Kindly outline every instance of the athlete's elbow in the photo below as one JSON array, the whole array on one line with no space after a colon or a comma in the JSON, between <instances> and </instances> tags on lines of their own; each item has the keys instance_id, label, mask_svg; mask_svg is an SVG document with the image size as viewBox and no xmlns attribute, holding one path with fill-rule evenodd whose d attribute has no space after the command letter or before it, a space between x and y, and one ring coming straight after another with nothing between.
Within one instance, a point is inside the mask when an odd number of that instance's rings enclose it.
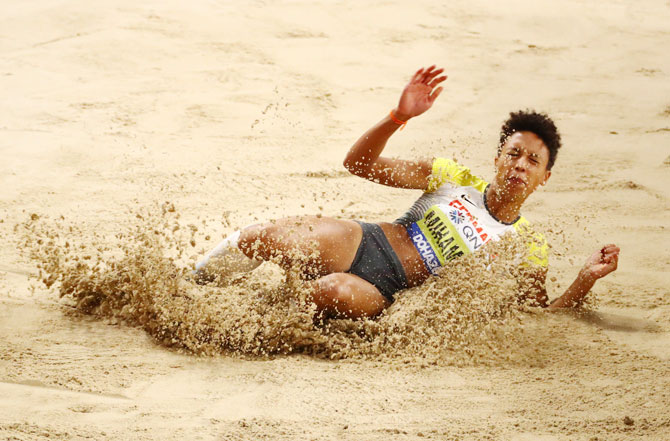
<instances>
[{"instance_id":1,"label":"athlete's elbow","mask_svg":"<svg viewBox=\"0 0 670 441\"><path fill-rule=\"evenodd\" d=\"M350 172L353 173L353 162L348 156L344 158L343 164L344 168Z\"/></svg>"},{"instance_id":2,"label":"athlete's elbow","mask_svg":"<svg viewBox=\"0 0 670 441\"><path fill-rule=\"evenodd\" d=\"M358 176L365 176L367 173L365 168L361 165L359 161L347 157L343 162L343 166L352 174Z\"/></svg>"}]
</instances>

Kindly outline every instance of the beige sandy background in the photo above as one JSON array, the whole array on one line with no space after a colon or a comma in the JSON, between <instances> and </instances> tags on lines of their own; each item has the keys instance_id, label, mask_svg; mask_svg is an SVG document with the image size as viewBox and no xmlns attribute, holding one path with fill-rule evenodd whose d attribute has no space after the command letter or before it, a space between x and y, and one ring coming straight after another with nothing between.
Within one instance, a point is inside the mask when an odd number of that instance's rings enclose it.
<instances>
[{"instance_id":1,"label":"beige sandy background","mask_svg":"<svg viewBox=\"0 0 670 441\"><path fill-rule=\"evenodd\" d=\"M0 338L0 439L58 439L458 439L563 440L670 439L670 56L670 3L666 0L631 2L541 1L408 2L132 1L101 2L38 0L4 3L0 12ZM407 158L438 155L455 157L483 176L490 176L499 127L509 111L529 107L548 112L556 120L565 140L549 184L530 199L523 215L551 229L551 297L565 289L588 254L609 241L622 246L619 270L595 286L596 311L584 316L558 314L541 319L552 334L540 363L451 366L388 363L372 360L327 361L300 355L248 360L237 356L198 357L159 346L143 330L67 313L58 295L28 280L35 264L17 252L17 225L32 214L66 217L88 232L111 236L121 230L132 209L170 200L185 220L212 219L209 241L201 239L191 254L201 253L233 228L283 215L315 213L374 221L395 219L419 194L387 188L346 175L340 163L352 141L393 107L405 82L417 67L434 63L445 67L450 78L436 106L393 138L386 153Z\"/></svg>"}]
</instances>

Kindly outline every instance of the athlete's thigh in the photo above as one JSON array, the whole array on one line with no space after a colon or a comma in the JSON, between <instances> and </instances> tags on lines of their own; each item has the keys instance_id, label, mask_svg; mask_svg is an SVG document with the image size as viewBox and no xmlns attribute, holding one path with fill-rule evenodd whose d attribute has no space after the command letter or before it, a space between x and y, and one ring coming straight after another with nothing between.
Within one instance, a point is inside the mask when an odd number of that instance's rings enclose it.
<instances>
[{"instance_id":1,"label":"athlete's thigh","mask_svg":"<svg viewBox=\"0 0 670 441\"><path fill-rule=\"evenodd\" d=\"M318 274L326 274L347 271L350 267L362 238L362 230L359 224L353 221L314 216L301 216L280 219L263 224L253 226L243 230L240 240L241 248L254 248L263 258L268 259L278 255L289 265L295 252L302 256L312 256L306 261L318 269Z\"/></svg>"},{"instance_id":2,"label":"athlete's thigh","mask_svg":"<svg viewBox=\"0 0 670 441\"><path fill-rule=\"evenodd\" d=\"M320 311L330 316L352 318L375 317L391 304L373 284L355 275L347 273L334 273L322 277L313 282L313 290L312 299Z\"/></svg>"}]
</instances>

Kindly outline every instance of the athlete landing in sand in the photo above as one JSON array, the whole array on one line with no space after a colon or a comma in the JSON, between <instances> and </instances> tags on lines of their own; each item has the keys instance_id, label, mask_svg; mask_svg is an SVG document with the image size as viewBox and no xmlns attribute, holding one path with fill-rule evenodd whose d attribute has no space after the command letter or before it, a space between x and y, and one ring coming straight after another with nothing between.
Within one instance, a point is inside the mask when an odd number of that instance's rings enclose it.
<instances>
[{"instance_id":1,"label":"athlete landing in sand","mask_svg":"<svg viewBox=\"0 0 670 441\"><path fill-rule=\"evenodd\" d=\"M329 316L356 318L376 316L393 302L393 296L397 291L421 284L447 262L464 254L478 251L484 244L508 232L515 233L527 228L528 222L520 214L521 205L540 186L548 181L560 144L560 136L550 117L530 111L513 113L502 128L500 143L494 162L496 172L491 184L471 174L468 169L444 158L410 161L380 156L390 136L410 119L429 110L443 89L439 85L448 78L441 75L444 70L431 67L417 71L404 89L397 106L391 113L361 136L346 155L344 166L353 174L392 187L424 190L423 194L405 215L392 223L369 224L355 221L312 216L294 217L247 227L230 235L196 265L196 277L202 281L225 272L249 271L265 260L279 258L283 265L290 266L296 250L312 257L306 262L313 289L312 299L320 313ZM548 305L545 284L547 269L547 245L541 235L532 234L527 255L522 263L523 273L530 282L528 291L537 305L552 309L578 306L596 281L616 269L620 249L612 244L604 246L589 257L573 283L564 294Z\"/></svg>"}]
</instances>

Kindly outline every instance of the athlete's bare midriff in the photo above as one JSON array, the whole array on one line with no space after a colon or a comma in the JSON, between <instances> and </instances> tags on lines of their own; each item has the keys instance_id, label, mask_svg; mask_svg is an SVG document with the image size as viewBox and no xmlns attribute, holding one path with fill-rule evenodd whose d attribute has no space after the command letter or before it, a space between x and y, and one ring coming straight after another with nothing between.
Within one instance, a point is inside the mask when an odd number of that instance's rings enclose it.
<instances>
[{"instance_id":1,"label":"athlete's bare midriff","mask_svg":"<svg viewBox=\"0 0 670 441\"><path fill-rule=\"evenodd\" d=\"M380 226L391 246L398 257L405 271L408 283L410 287L422 284L431 274L426 267L420 255L409 236L408 232L403 225L391 223L379 223Z\"/></svg>"}]
</instances>

